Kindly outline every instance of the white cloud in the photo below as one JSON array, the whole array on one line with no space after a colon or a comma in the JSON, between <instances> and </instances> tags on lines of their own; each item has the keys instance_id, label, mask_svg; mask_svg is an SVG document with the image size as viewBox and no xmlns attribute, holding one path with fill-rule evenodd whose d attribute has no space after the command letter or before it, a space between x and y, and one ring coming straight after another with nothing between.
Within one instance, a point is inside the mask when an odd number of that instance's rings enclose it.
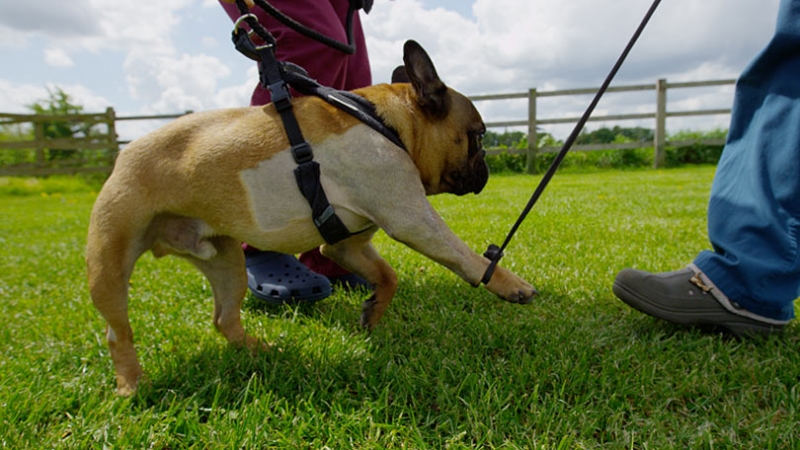
<instances>
[{"instance_id":1,"label":"white cloud","mask_svg":"<svg viewBox=\"0 0 800 450\"><path fill-rule=\"evenodd\" d=\"M133 96L149 105L148 109L152 112L161 113L172 113L176 111L212 109L222 107L215 100L220 87L218 81L230 74L231 70L217 59L203 54L195 55L183 54L179 56L165 55L154 57L138 54L130 54L125 63Z\"/></svg>"},{"instance_id":2,"label":"white cloud","mask_svg":"<svg viewBox=\"0 0 800 450\"><path fill-rule=\"evenodd\" d=\"M229 22L216 0L139 0L135 2L109 2L105 0L40 0L30 4L14 1L0 2L0 52L24 48L43 52L50 67L71 67L70 73L83 73L81 82L67 85L101 108L99 99L109 98L111 103L132 105L130 113L174 112L186 109L198 110L246 104L257 80L254 64L219 42L227 39ZM376 2L370 15L362 15L375 82L388 82L391 71L402 62L402 43L411 37L427 48L444 82L467 94L522 92L534 86L541 90L597 86L601 82L651 2L645 0L473 0L470 16L431 6L452 3L456 0L400 0ZM681 81L735 77L772 34L778 0L672 0L663 2L617 77L614 84L653 83L659 78ZM19 76L13 83L5 73L0 73L0 111L18 110L44 89ZM90 94L97 68L75 64L87 53L97 60L115 60L116 79L104 79L106 95ZM525 102L483 103L478 106L489 121L525 117ZM550 116L574 116L584 109L589 98L575 97L541 104L541 112ZM676 106L730 101L730 92L708 92L669 96ZM602 101L600 109L629 108L635 110L646 108L652 100L609 96ZM58 84L61 71L45 71L49 82Z\"/></svg>"},{"instance_id":3,"label":"white cloud","mask_svg":"<svg viewBox=\"0 0 800 450\"><path fill-rule=\"evenodd\" d=\"M76 104L83 106L85 112L100 112L104 111L109 107L113 107L113 102L103 96L97 94L89 87L82 84L75 83L71 84L62 84L57 86L72 97ZM51 91L55 86L50 86Z\"/></svg>"},{"instance_id":4,"label":"white cloud","mask_svg":"<svg viewBox=\"0 0 800 450\"><path fill-rule=\"evenodd\" d=\"M42 86L37 86L29 84L20 84L12 83L6 80L0 79L0 107L0 111L5 112L25 114L30 112L27 106L39 100L47 97L47 90Z\"/></svg>"},{"instance_id":5,"label":"white cloud","mask_svg":"<svg viewBox=\"0 0 800 450\"><path fill-rule=\"evenodd\" d=\"M214 103L217 108L223 108L240 107L249 105L251 96L255 86L255 81L259 77L257 67L253 64L241 77L242 80L240 84L221 88L214 96Z\"/></svg>"},{"instance_id":6,"label":"white cloud","mask_svg":"<svg viewBox=\"0 0 800 450\"><path fill-rule=\"evenodd\" d=\"M70 67L74 65L74 62L67 52L62 49L58 48L49 48L44 50L44 59L47 65L55 67Z\"/></svg>"},{"instance_id":7,"label":"white cloud","mask_svg":"<svg viewBox=\"0 0 800 450\"><path fill-rule=\"evenodd\" d=\"M220 44L216 38L209 36L205 36L200 39L203 48L212 49L219 47Z\"/></svg>"},{"instance_id":8,"label":"white cloud","mask_svg":"<svg viewBox=\"0 0 800 450\"><path fill-rule=\"evenodd\" d=\"M474 0L473 9L474 17L466 18L447 11L425 9L419 0L379 3L364 21L377 81L392 69L404 39L413 38L419 41L430 54L443 80L452 87L469 94L523 92L532 87L545 90L599 86L650 6L650 2L639 0L570 0ZM774 27L778 0L753 1L749 0L672 0L661 4L614 81L615 85L653 83L660 78L676 81L734 78L769 39ZM599 105L597 116L607 110L615 113L651 110L655 107L652 92L644 96L608 95ZM527 104L523 101L479 102L481 113L490 121L525 119ZM580 115L589 102L590 97L559 97L539 106L540 113L552 117L571 117ZM722 92L669 94L681 102L675 107L714 103L720 108L730 106L732 90ZM695 119L695 124L720 122L717 117Z\"/></svg>"},{"instance_id":9,"label":"white cloud","mask_svg":"<svg viewBox=\"0 0 800 450\"><path fill-rule=\"evenodd\" d=\"M0 2L0 28L6 28L27 34L37 33L68 38L76 36L90 35L97 33L97 23L92 14L94 9L88 0L71 0L67 2L56 0L38 0L34 2L8 1Z\"/></svg>"},{"instance_id":10,"label":"white cloud","mask_svg":"<svg viewBox=\"0 0 800 450\"><path fill-rule=\"evenodd\" d=\"M439 8L426 11L419 0L404 0L376 5L370 14L362 19L368 43L371 64L376 81L387 82L393 69L402 63L402 45L408 39L413 39L419 42L428 52L434 60L437 70L447 84L459 88L470 75L481 70L481 67L471 66L467 63L472 58L484 59L481 55L475 55L476 49L480 44L481 37L476 23L454 12Z\"/></svg>"},{"instance_id":11,"label":"white cloud","mask_svg":"<svg viewBox=\"0 0 800 450\"><path fill-rule=\"evenodd\" d=\"M27 39L21 35L18 31L3 25L5 24L0 23L0 51L4 48L19 48L24 47L27 43Z\"/></svg>"},{"instance_id":12,"label":"white cloud","mask_svg":"<svg viewBox=\"0 0 800 450\"><path fill-rule=\"evenodd\" d=\"M50 84L46 86L39 86L25 83L21 84L12 83L0 78L0 105L5 105L0 108L3 112L21 113L23 114L32 112L27 106L38 102L45 101L50 97L48 91L54 91L60 89L70 95L74 104L83 106L86 112L100 112L113 105L111 101L94 93L92 89L80 84Z\"/></svg>"}]
</instances>

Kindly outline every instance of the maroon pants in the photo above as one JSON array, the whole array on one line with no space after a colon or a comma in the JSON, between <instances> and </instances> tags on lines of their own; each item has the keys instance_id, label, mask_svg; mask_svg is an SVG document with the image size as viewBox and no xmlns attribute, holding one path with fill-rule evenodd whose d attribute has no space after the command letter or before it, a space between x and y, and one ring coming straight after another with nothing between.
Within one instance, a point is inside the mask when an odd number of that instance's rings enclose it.
<instances>
[{"instance_id":1,"label":"maroon pants","mask_svg":"<svg viewBox=\"0 0 800 450\"><path fill-rule=\"evenodd\" d=\"M250 11L257 16L259 21L275 38L277 42L275 53L278 60L291 62L304 68L312 78L316 79L320 84L338 89L350 90L371 85L371 74L363 31L357 13L353 19L353 30L356 53L348 55L302 35L283 25L260 8L255 7ZM350 0L268 0L271 5L296 21L315 31L342 42L347 42L347 35L345 26ZM319 253L319 249L301 254L299 260L314 271L325 276L347 275L347 271ZM251 97L251 106L263 105L270 102L270 92L258 83ZM240 15L235 4L219 1L234 22ZM299 96L299 93L293 91L292 96Z\"/></svg>"}]
</instances>

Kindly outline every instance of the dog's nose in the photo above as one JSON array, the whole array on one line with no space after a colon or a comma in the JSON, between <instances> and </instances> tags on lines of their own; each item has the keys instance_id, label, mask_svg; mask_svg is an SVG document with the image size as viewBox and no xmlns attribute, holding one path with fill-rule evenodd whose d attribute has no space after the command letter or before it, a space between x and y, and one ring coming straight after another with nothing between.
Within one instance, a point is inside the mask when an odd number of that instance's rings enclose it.
<instances>
[{"instance_id":1,"label":"dog's nose","mask_svg":"<svg viewBox=\"0 0 800 450\"><path fill-rule=\"evenodd\" d=\"M471 192L478 194L483 190L488 181L489 175L489 170L488 165L482 157L477 159L474 165L472 172L472 185Z\"/></svg>"}]
</instances>

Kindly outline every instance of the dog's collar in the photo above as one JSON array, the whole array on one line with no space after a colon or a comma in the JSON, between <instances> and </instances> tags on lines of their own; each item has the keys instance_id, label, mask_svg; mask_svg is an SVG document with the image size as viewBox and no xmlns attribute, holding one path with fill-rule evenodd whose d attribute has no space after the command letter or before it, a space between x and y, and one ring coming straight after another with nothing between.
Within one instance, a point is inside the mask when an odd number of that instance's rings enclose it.
<instances>
[{"instance_id":1,"label":"dog's collar","mask_svg":"<svg viewBox=\"0 0 800 450\"><path fill-rule=\"evenodd\" d=\"M353 116L376 131L380 133L396 145L406 151L406 149L396 130L385 123L377 113L375 105L363 97L348 91L339 90L320 85L317 81L309 77L302 68L294 64L281 62L284 80L296 90L306 95L314 95L343 111Z\"/></svg>"}]
</instances>

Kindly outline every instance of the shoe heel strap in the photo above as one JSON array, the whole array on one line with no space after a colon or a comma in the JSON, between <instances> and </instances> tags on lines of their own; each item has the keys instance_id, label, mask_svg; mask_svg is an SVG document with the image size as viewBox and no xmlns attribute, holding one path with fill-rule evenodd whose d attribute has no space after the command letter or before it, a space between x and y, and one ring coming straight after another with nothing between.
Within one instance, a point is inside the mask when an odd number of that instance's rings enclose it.
<instances>
[{"instance_id":1,"label":"shoe heel strap","mask_svg":"<svg viewBox=\"0 0 800 450\"><path fill-rule=\"evenodd\" d=\"M790 322L787 320L777 320L769 318L756 314L745 309L731 301L723 291L716 286L716 285L699 267L692 263L686 267L693 271L697 280L693 278L692 281L698 288L710 293L715 299L721 305L727 310L732 313L752 320L772 325L785 325Z\"/></svg>"}]
</instances>

